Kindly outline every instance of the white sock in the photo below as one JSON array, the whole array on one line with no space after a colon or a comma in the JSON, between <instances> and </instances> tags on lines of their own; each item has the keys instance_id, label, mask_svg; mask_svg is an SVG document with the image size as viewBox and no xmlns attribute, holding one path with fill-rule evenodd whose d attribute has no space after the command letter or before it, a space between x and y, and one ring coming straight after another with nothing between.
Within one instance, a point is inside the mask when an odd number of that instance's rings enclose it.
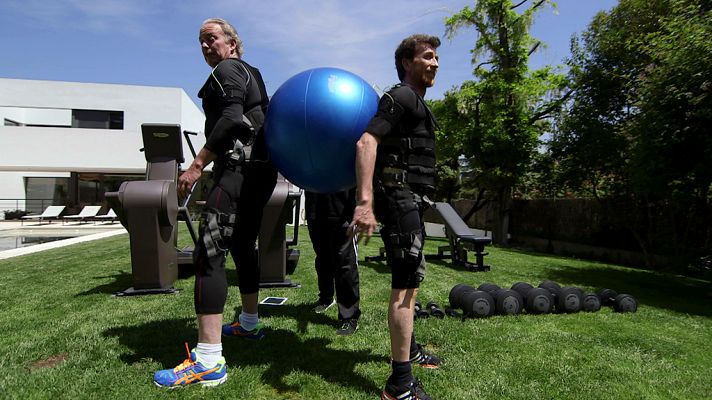
<instances>
[{"instance_id":1,"label":"white sock","mask_svg":"<svg viewBox=\"0 0 712 400\"><path fill-rule=\"evenodd\" d=\"M196 357L197 361L200 361L205 367L210 368L214 367L221 360L222 356L222 343L213 344L205 343L198 343L195 349Z\"/></svg>"},{"instance_id":2,"label":"white sock","mask_svg":"<svg viewBox=\"0 0 712 400\"><path fill-rule=\"evenodd\" d=\"M252 314L242 311L239 317L239 321L242 328L248 331L255 329L259 321L259 318L257 313Z\"/></svg>"}]
</instances>

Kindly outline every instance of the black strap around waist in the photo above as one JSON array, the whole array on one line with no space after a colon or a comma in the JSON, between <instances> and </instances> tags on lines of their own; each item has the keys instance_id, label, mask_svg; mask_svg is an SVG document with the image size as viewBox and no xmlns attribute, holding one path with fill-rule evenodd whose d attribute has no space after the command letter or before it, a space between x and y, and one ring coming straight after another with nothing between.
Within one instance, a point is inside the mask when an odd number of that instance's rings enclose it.
<instances>
[{"instance_id":1,"label":"black strap around waist","mask_svg":"<svg viewBox=\"0 0 712 400\"><path fill-rule=\"evenodd\" d=\"M383 138L381 144L382 146L393 147L397 147L402 150L425 149L433 149L435 143L433 138L429 137L390 137L386 136L388 137Z\"/></svg>"}]
</instances>

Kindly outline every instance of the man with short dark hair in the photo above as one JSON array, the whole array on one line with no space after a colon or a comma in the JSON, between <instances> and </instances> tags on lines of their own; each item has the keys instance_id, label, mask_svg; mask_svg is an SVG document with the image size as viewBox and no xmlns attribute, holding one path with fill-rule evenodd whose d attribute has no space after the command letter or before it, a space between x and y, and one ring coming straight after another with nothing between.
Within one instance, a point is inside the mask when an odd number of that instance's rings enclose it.
<instances>
[{"instance_id":1,"label":"man with short dark hair","mask_svg":"<svg viewBox=\"0 0 712 400\"><path fill-rule=\"evenodd\" d=\"M438 57L436 51L441 42L437 37L418 34L404 39L395 51L395 63L401 83L384 94L379 103L378 110L356 145L357 202L352 223L354 234L363 233L369 238L377 226L376 217L382 224L381 234L392 276L392 288L389 302L388 319L391 344L392 372L381 395L381 399L430 399L412 373L411 362L434 369L441 361L435 356L425 353L413 336L413 316L415 299L425 271L425 263L422 251L424 232L422 218L425 196L434 190L435 166L435 119L423 99L427 88L433 86L438 67Z\"/></svg>"},{"instance_id":2,"label":"man with short dark hair","mask_svg":"<svg viewBox=\"0 0 712 400\"><path fill-rule=\"evenodd\" d=\"M255 247L264 208L276 184L277 170L268 160L262 127L268 102L265 86L259 70L242 60L242 43L233 26L223 19L214 18L204 21L200 29L199 40L205 61L213 70L198 95L202 99L206 120L205 125L206 143L189 167L178 179L178 193L184 195L190 191L206 166L213 162L213 184L201 217L198 242L194 251L195 277L194 303L198 321L198 343L183 363L174 368L155 372L154 383L159 386L172 388L194 384L213 386L223 383L227 378L227 367L222 354L221 335L260 339L264 336L258 317L259 270L255 252ZM227 295L225 263L229 250L237 267L242 305L242 311L237 322L223 326L223 313Z\"/></svg>"}]
</instances>

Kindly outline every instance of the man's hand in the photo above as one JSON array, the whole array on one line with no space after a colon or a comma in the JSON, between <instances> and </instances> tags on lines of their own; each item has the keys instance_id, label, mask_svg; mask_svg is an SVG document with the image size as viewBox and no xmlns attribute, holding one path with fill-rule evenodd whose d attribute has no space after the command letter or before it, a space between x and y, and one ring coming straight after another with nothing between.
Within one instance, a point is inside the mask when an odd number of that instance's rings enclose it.
<instances>
[{"instance_id":1,"label":"man's hand","mask_svg":"<svg viewBox=\"0 0 712 400\"><path fill-rule=\"evenodd\" d=\"M196 156L188 169L183 172L178 179L177 190L179 197L186 198L191 192L195 183L201 177L203 168L217 158L215 154L203 146Z\"/></svg>"},{"instance_id":2,"label":"man's hand","mask_svg":"<svg viewBox=\"0 0 712 400\"><path fill-rule=\"evenodd\" d=\"M182 173L178 179L177 190L180 197L185 198L191 193L193 186L197 180L201 177L202 172L198 169L191 166L191 167Z\"/></svg>"},{"instance_id":3,"label":"man's hand","mask_svg":"<svg viewBox=\"0 0 712 400\"><path fill-rule=\"evenodd\" d=\"M373 210L373 190L372 183L374 172L377 150L379 139L368 132L364 132L356 144L356 180L357 182L356 195L359 200L355 208L352 222L350 226L350 234L352 237L361 233L365 233L366 237L364 244L368 244L370 238L377 225L376 219ZM356 239L360 240L361 234Z\"/></svg>"},{"instance_id":4,"label":"man's hand","mask_svg":"<svg viewBox=\"0 0 712 400\"><path fill-rule=\"evenodd\" d=\"M352 237L360 233L365 233L366 237L364 244L367 245L369 240L377 226L377 222L373 210L371 203L364 203L356 206L353 219L350 225L350 229L349 231ZM356 238L360 241L361 235Z\"/></svg>"}]
</instances>

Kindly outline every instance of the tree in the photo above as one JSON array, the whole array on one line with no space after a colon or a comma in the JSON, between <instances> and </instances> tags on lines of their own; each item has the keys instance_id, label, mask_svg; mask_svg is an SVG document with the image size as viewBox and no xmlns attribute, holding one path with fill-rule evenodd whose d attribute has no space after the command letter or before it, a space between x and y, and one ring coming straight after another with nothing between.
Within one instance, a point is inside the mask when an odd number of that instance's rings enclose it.
<instances>
[{"instance_id":1,"label":"tree","mask_svg":"<svg viewBox=\"0 0 712 400\"><path fill-rule=\"evenodd\" d=\"M646 11L642 13L638 7L630 7L624 2L610 13L598 13L580 40L575 37L572 41L572 57L568 62L570 67L569 78L573 90L571 101L548 146L554 159L559 163L561 173L557 178L561 185L576 188L582 196L604 197L611 193L627 191L629 186L625 170L630 152L631 139L629 130L624 129L631 121L636 111L635 96L636 88L635 79L649 62L648 57L631 41L631 37L641 37L658 29L658 17L663 1L640 1L646 4Z\"/></svg>"},{"instance_id":2,"label":"tree","mask_svg":"<svg viewBox=\"0 0 712 400\"><path fill-rule=\"evenodd\" d=\"M446 20L447 35L452 38L464 28L474 28L477 36L472 54L474 81L464 82L459 89L448 92L440 107L435 107L434 113L441 121L442 130L452 137L462 140L461 150L469 173L464 175L463 190L468 190L477 200L465 219L486 203L488 195L495 201L497 218L493 231L494 241L506 245L508 233L508 216L513 188L528 169L540 137L548 128L547 120L567 96L560 93L564 86L564 78L551 67L533 71L528 68L528 58L541 44L528 34L535 13L552 3L547 0L539 0L521 12L517 11L526 4L527 0L514 4L508 0L479 0L472 8L466 7Z\"/></svg>"},{"instance_id":3,"label":"tree","mask_svg":"<svg viewBox=\"0 0 712 400\"><path fill-rule=\"evenodd\" d=\"M652 251L676 256L683 264L690 258L710 253L710 185L712 181L712 163L709 156L712 146L709 129L712 124L712 45L708 40L712 31L709 5L693 0L622 0L610 13L599 13L580 40L573 41L570 78L573 95L549 146L550 162L557 166L553 179L580 194L594 197L619 210L624 209L622 222L636 239L643 253L649 256ZM648 256L648 266L654 267L652 259Z\"/></svg>"},{"instance_id":4,"label":"tree","mask_svg":"<svg viewBox=\"0 0 712 400\"><path fill-rule=\"evenodd\" d=\"M660 29L645 37L642 50L651 61L639 78L637 107L639 112L635 120L635 128L640 135L634 165L640 176L635 177L640 190L658 192L661 188L664 195L671 193L686 193L700 200L708 198L712 178L712 168L710 127L712 123L712 52L712 16L709 9L690 1L674 1L671 7L672 11L662 22Z\"/></svg>"},{"instance_id":5,"label":"tree","mask_svg":"<svg viewBox=\"0 0 712 400\"><path fill-rule=\"evenodd\" d=\"M708 256L712 249L710 223L710 186L712 182L712 138L710 134L712 123L712 45L709 39L712 34L712 15L709 3L697 1L670 1L670 12L663 16L659 30L648 35L640 42L643 53L651 60L638 79L637 106L639 111L631 127L637 138L631 165L634 190L640 194L664 204L670 215L669 230L672 254L683 264L694 262L696 258ZM657 237L647 238L654 244Z\"/></svg>"},{"instance_id":6,"label":"tree","mask_svg":"<svg viewBox=\"0 0 712 400\"><path fill-rule=\"evenodd\" d=\"M462 153L462 148L463 138L461 129L436 129L436 136L437 149L436 168L437 173L436 182L436 190L435 197L451 202L461 188L459 173L459 158ZM433 113L437 118L439 126L453 127L462 124L462 118L460 114L456 112L456 99L453 97L446 97L442 100L428 100L429 105Z\"/></svg>"}]
</instances>

